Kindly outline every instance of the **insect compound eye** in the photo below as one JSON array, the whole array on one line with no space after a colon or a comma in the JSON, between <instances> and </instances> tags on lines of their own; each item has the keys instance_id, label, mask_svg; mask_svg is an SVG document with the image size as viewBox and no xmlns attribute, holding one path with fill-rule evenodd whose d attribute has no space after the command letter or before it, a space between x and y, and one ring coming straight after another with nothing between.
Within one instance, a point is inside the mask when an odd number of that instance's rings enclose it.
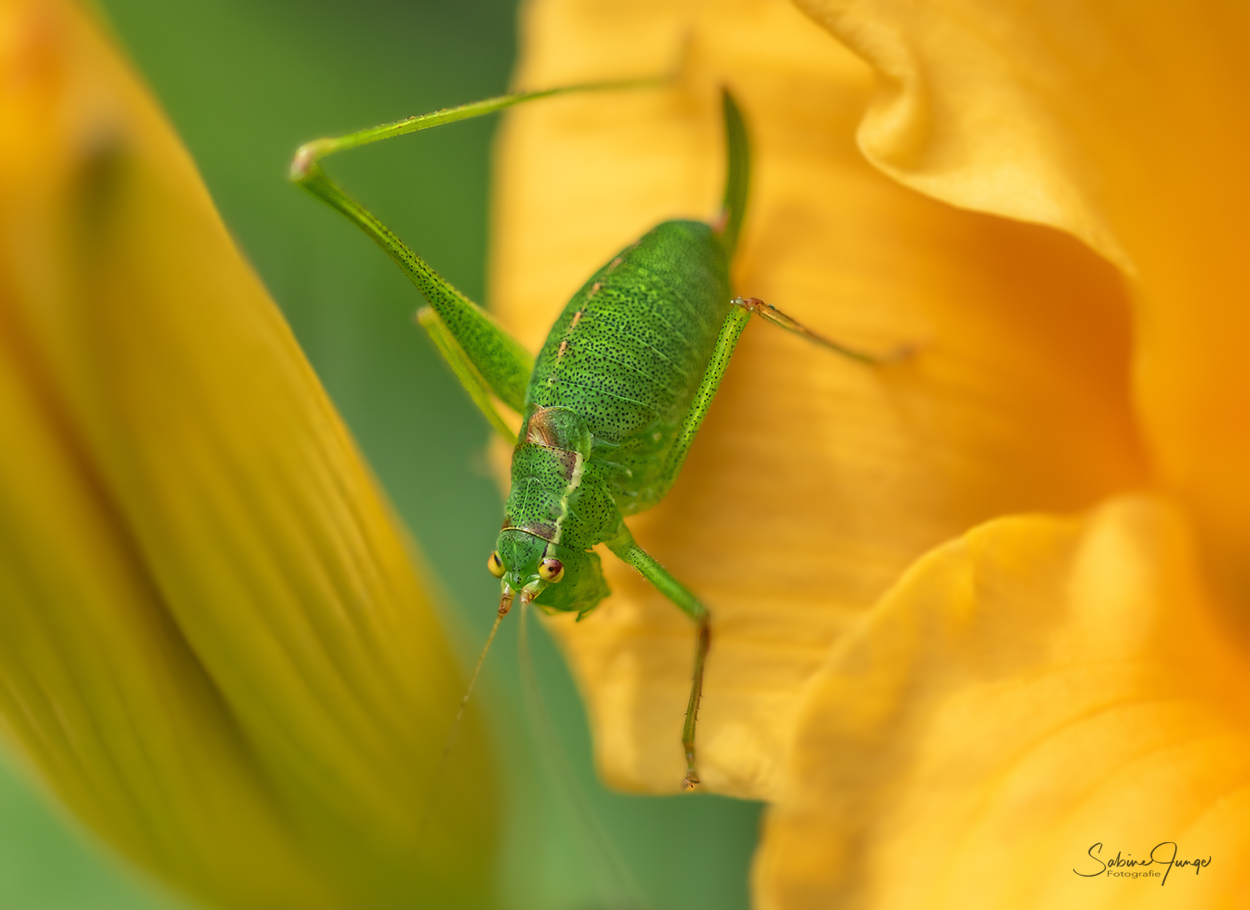
<instances>
[{"instance_id":1,"label":"insect compound eye","mask_svg":"<svg viewBox=\"0 0 1250 910\"><path fill-rule=\"evenodd\" d=\"M497 552L492 552L488 558L487 567L489 572L496 578L502 578L506 570Z\"/></svg>"},{"instance_id":2,"label":"insect compound eye","mask_svg":"<svg viewBox=\"0 0 1250 910\"><path fill-rule=\"evenodd\" d=\"M545 581L552 583L560 582L564 575L564 566L560 560L553 558L544 558L540 563L538 569L539 577Z\"/></svg>"}]
</instances>

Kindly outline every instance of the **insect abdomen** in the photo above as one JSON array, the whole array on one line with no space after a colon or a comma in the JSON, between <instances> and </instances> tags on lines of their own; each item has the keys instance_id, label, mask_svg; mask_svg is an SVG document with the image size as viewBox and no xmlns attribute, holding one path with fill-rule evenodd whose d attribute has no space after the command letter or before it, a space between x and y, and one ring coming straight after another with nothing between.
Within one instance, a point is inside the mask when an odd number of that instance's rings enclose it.
<instances>
[{"instance_id":1,"label":"insect abdomen","mask_svg":"<svg viewBox=\"0 0 1250 910\"><path fill-rule=\"evenodd\" d=\"M596 440L611 444L606 459L616 466L613 487L626 514L647 508L667 493L665 466L682 419L689 408L709 360L730 301L726 260L722 244L706 223L690 221L673 221L659 225L597 272L565 307L537 358L528 393L527 407L563 407L582 415Z\"/></svg>"}]
</instances>

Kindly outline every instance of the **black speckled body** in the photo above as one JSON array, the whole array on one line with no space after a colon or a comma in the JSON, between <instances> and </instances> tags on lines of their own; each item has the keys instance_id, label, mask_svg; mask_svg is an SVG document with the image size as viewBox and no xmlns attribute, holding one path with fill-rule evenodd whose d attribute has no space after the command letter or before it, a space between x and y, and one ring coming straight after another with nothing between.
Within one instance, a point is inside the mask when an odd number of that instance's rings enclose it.
<instances>
[{"instance_id":1,"label":"black speckled body","mask_svg":"<svg viewBox=\"0 0 1250 910\"><path fill-rule=\"evenodd\" d=\"M538 408L564 408L582 416L594 442L589 461L605 471L607 482L622 514L630 515L652 507L665 496L674 478L668 468L677 434L706 369L731 301L725 246L709 225L694 220L662 222L602 268L574 295L553 327L537 359L527 392L526 419Z\"/></svg>"},{"instance_id":2,"label":"black speckled body","mask_svg":"<svg viewBox=\"0 0 1250 910\"><path fill-rule=\"evenodd\" d=\"M546 585L533 602L549 609L588 612L609 592L592 547L604 541L617 548L630 539L622 519L657 504L670 489L680 466L679 438L708 367L731 304L724 242L707 223L671 220L656 227L594 274L563 309L536 360L528 386L522 430L512 460L512 482L497 550L505 566L535 566L543 558L556 557L569 568L566 583ZM517 590L533 582L528 568L505 577Z\"/></svg>"}]
</instances>

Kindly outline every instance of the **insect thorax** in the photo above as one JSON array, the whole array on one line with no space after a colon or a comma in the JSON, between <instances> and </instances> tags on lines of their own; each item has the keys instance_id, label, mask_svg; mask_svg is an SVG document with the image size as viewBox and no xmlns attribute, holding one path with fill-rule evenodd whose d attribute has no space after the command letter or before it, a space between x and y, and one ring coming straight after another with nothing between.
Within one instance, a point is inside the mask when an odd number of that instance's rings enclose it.
<instances>
[{"instance_id":1,"label":"insect thorax","mask_svg":"<svg viewBox=\"0 0 1250 910\"><path fill-rule=\"evenodd\" d=\"M621 515L611 495L602 469L589 459L593 441L584 419L572 411L560 408L538 408L531 411L523 430L522 440L513 451L511 487L505 506L503 528L521 530L547 541L582 551L616 536L621 527Z\"/></svg>"}]
</instances>

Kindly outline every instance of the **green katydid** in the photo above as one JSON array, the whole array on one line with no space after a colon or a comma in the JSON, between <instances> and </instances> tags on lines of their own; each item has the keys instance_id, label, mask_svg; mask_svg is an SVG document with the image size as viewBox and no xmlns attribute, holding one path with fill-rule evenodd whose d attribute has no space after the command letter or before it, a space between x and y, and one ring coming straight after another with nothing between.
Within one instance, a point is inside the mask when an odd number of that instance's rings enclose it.
<instances>
[{"instance_id":1,"label":"green katydid","mask_svg":"<svg viewBox=\"0 0 1250 910\"><path fill-rule=\"evenodd\" d=\"M501 602L486 648L518 595L521 603L585 617L610 593L594 546L602 544L640 573L698 626L693 673L683 732L687 789L697 785L695 728L710 637L710 609L637 544L623 519L658 504L672 487L751 313L847 356L871 364L887 360L824 339L761 300L732 296L728 272L744 217L749 185L749 142L740 110L727 90L722 93L728 164L722 211L712 224L686 220L663 222L598 269L565 307L535 360L486 313L438 275L385 226L331 181L318 163L325 155L561 93L654 84L650 81L579 86L507 95L306 144L297 151L290 178L355 222L401 267L429 303L417 318L488 422L515 447L503 527L487 567L502 582ZM522 417L519 441L492 403L492 396Z\"/></svg>"}]
</instances>

